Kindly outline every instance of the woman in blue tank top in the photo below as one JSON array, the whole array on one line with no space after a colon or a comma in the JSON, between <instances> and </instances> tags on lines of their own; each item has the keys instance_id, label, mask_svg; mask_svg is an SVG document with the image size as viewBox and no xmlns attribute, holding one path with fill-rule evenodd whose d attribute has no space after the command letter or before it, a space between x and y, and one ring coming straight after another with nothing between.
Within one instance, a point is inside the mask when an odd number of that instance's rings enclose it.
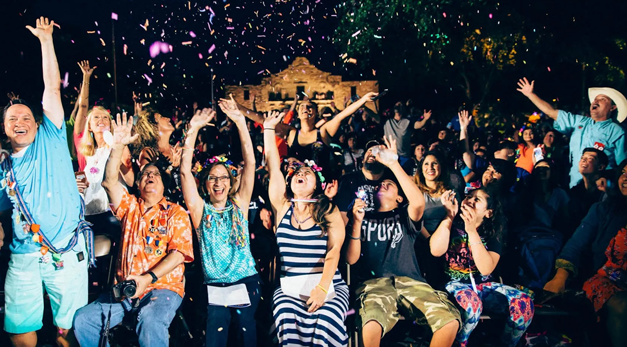
<instances>
[{"instance_id":1,"label":"woman in blue tank top","mask_svg":"<svg viewBox=\"0 0 627 347\"><path fill-rule=\"evenodd\" d=\"M183 195L199 240L205 282L207 286L209 303L207 309L206 346L227 346L230 326L237 331L237 341L232 341L228 345L249 346L256 346L255 312L260 300L259 278L250 249L248 225L248 208L252 194L254 183L255 160L252 143L244 116L237 109L234 102L224 100L218 105L236 125L241 139L242 155L245 163L240 179L239 189L235 188L238 171L229 160L223 157L213 157L206 162L199 176L199 189L192 173L192 161L195 142L200 129L209 124L215 115L215 110L204 109L193 117L186 137L180 170L181 174Z\"/></svg>"}]
</instances>

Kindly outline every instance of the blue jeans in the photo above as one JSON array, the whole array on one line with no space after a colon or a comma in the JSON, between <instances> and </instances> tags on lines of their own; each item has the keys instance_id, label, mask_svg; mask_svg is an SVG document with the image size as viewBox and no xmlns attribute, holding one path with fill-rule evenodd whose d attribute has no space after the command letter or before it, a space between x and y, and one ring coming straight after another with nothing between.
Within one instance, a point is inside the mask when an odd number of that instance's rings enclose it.
<instances>
[{"instance_id":1,"label":"blue jeans","mask_svg":"<svg viewBox=\"0 0 627 347\"><path fill-rule=\"evenodd\" d=\"M225 347L230 345L246 347L254 347L257 345L256 336L256 324L255 315L261 297L261 293L259 281L259 276L256 274L231 284L212 284L212 286L217 286L226 287L232 285L243 283L246 285L251 305L244 308L236 308L208 305L207 309L206 338L206 347ZM228 344L229 329L230 327L237 331L236 335L237 341L232 341Z\"/></svg>"},{"instance_id":2,"label":"blue jeans","mask_svg":"<svg viewBox=\"0 0 627 347\"><path fill-rule=\"evenodd\" d=\"M169 347L169 335L168 328L174 317L178 308L182 302L182 298L174 292L166 289L154 289L147 294L141 299L138 309L136 331L139 337L139 344L143 347ZM110 313L110 329L121 323L125 315L130 313L121 303L114 300L111 294L103 294L94 302L78 310L74 318L74 334L82 347L98 347L100 339Z\"/></svg>"}]
</instances>

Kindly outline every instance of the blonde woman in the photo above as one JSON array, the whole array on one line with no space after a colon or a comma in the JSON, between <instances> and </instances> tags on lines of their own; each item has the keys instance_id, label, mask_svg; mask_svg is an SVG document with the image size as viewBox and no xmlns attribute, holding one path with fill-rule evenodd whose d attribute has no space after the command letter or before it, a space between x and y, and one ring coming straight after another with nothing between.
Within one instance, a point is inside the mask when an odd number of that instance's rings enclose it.
<instances>
[{"instance_id":1,"label":"blonde woman","mask_svg":"<svg viewBox=\"0 0 627 347\"><path fill-rule=\"evenodd\" d=\"M104 176L105 167L111 151L105 140L105 133L110 131L111 125L111 115L105 108L97 106L87 113L89 101L89 79L95 67L90 68L88 61L79 62L83 75L83 83L78 101L79 109L76 118L74 130L74 137L80 171L77 175L77 185L85 200L85 211L86 219L94 225L94 233L99 234L112 232L111 227L119 225L110 210L109 201L101 184ZM130 152L125 147L125 155L120 166L120 181L127 186L133 186L134 174L132 170Z\"/></svg>"}]
</instances>

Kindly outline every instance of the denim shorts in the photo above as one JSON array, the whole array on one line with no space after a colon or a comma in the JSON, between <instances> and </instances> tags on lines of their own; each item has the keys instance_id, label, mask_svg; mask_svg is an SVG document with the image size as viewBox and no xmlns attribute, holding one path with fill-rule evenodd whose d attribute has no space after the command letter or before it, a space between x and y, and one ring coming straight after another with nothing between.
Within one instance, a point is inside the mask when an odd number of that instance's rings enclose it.
<instances>
[{"instance_id":1,"label":"denim shorts","mask_svg":"<svg viewBox=\"0 0 627 347\"><path fill-rule=\"evenodd\" d=\"M80 258L79 253L73 250L61 255L64 269L56 270L50 255L47 263L40 262L41 253L11 254L5 285L5 311L4 328L6 332L13 334L20 334L36 331L42 328L42 324L44 309L44 289L48 293L53 314L54 323L58 328L67 329L72 328L73 317L76 311L88 303L88 256L84 250ZM81 236L79 242L84 242Z\"/></svg>"}]
</instances>

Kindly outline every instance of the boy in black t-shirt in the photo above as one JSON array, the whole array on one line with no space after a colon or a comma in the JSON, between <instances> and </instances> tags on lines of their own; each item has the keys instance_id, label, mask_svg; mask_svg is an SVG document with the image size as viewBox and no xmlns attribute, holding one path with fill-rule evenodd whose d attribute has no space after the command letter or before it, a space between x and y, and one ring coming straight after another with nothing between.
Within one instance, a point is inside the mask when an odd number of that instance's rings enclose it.
<instances>
[{"instance_id":1,"label":"boy in black t-shirt","mask_svg":"<svg viewBox=\"0 0 627 347\"><path fill-rule=\"evenodd\" d=\"M398 161L381 157L393 157L396 153L396 145L392 139L385 139L387 149L382 146L380 153L376 156L376 160L389 168L395 177L383 179L378 190L374 194L375 208L371 211L365 211L367 204L361 199L355 199L352 210L352 223L347 252L347 260L349 264L356 264L357 277L361 283L356 293L361 304L359 311L361 335L365 347L378 346L383 335L390 331L399 319L399 304L411 312L412 318L424 322L429 325L433 332L431 346L451 346L460 325L460 316L458 311L448 299L446 293L437 291L429 286L422 277L414 250L414 244L418 236L425 204L423 196L411 178L406 174Z\"/></svg>"}]
</instances>

